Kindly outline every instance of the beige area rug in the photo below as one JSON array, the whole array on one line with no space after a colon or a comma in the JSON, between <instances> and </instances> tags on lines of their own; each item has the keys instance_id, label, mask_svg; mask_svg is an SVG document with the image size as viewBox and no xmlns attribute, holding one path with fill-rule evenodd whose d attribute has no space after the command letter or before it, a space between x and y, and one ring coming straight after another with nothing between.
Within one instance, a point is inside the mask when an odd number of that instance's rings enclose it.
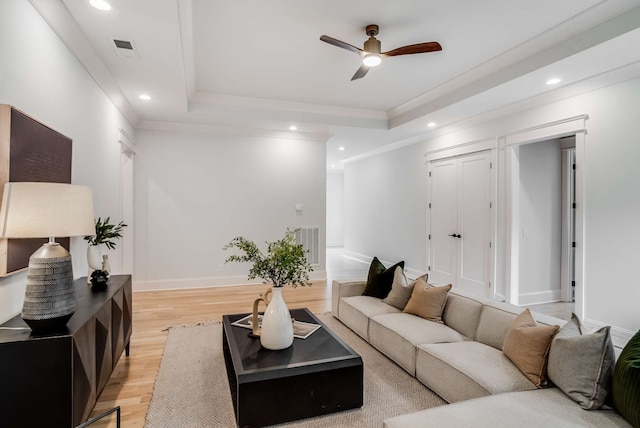
<instances>
[{"instance_id":1,"label":"beige area rug","mask_svg":"<svg viewBox=\"0 0 640 428\"><path fill-rule=\"evenodd\" d=\"M222 349L222 326L218 322L200 325L176 327L170 329L146 420L146 428L172 427L213 427L230 428L236 426ZM357 428L382 427L382 421L390 417L445 404L443 400L358 336L329 314L323 314L318 317L362 356L364 365L364 404L361 408L279 425L279 427L312 428L329 428L340 427ZM285 398L280 398L280 404L275 397L272 405L287 405Z\"/></svg>"}]
</instances>

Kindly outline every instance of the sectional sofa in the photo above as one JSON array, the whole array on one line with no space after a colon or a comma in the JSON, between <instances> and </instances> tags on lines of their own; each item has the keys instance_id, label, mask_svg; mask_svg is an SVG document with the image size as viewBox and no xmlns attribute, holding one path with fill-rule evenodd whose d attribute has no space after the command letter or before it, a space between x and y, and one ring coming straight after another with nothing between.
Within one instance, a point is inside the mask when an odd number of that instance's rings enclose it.
<instances>
[{"instance_id":1,"label":"sectional sofa","mask_svg":"<svg viewBox=\"0 0 640 428\"><path fill-rule=\"evenodd\" d=\"M344 282L334 281L332 287L332 312L335 317L425 385L451 404L388 419L383 422L384 428L457 427L632 427L623 417L613 410L583 410L580 405L559 388L551 386L537 387L502 351L503 343L522 308L453 290L447 293L440 323L407 313L377 297L362 295L367 281ZM537 323L543 326L563 325L566 321L532 312Z\"/></svg>"}]
</instances>

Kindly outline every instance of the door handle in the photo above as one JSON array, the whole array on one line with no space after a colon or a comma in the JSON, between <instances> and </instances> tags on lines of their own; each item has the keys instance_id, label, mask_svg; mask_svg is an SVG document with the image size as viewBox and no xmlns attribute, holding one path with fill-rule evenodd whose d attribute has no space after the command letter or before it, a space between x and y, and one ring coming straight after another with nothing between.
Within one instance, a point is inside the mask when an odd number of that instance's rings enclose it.
<instances>
[{"instance_id":1,"label":"door handle","mask_svg":"<svg viewBox=\"0 0 640 428\"><path fill-rule=\"evenodd\" d=\"M458 234L453 233L455 234L449 234L448 236L456 238L461 238L462 236Z\"/></svg>"}]
</instances>

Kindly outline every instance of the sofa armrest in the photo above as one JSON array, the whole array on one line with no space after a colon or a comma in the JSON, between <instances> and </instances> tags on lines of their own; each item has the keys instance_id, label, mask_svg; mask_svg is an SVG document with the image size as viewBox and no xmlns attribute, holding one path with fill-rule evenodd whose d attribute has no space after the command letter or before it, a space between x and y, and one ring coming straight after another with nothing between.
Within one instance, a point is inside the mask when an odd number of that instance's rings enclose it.
<instances>
[{"instance_id":1,"label":"sofa armrest","mask_svg":"<svg viewBox=\"0 0 640 428\"><path fill-rule=\"evenodd\" d=\"M366 281L358 281L342 282L334 280L332 284L332 312L333 316L339 319L339 310L340 300L344 297L348 297L360 295L362 294L364 290L366 285Z\"/></svg>"}]
</instances>

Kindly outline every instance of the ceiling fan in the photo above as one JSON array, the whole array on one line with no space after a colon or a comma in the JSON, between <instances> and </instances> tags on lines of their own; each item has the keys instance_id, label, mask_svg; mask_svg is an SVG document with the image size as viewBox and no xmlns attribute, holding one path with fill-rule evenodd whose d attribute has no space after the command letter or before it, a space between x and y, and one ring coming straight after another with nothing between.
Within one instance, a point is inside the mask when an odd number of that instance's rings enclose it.
<instances>
[{"instance_id":1,"label":"ceiling fan","mask_svg":"<svg viewBox=\"0 0 640 428\"><path fill-rule=\"evenodd\" d=\"M443 47L437 42L430 42L414 44L401 47L385 52L381 52L381 42L375 38L379 31L378 25L371 24L365 27L365 32L370 38L364 42L364 50L339 40L325 35L320 36L320 40L330 44L356 53L363 57L363 63L350 80L360 79L365 76L371 67L379 65L383 57L385 57L441 51Z\"/></svg>"}]
</instances>

